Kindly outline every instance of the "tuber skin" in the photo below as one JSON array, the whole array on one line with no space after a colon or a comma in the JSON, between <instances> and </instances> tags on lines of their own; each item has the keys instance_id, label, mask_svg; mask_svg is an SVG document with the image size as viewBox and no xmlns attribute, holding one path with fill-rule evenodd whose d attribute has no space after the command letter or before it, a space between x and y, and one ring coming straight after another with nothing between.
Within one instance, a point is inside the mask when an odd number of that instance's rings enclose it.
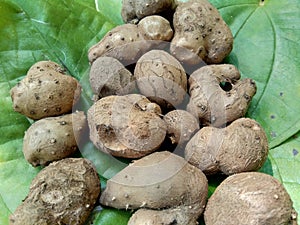
<instances>
[{"instance_id":1,"label":"tuber skin","mask_svg":"<svg viewBox=\"0 0 300 225\"><path fill-rule=\"evenodd\" d=\"M287 225L297 224L295 212L293 210L292 202L287 192L281 183L273 177L269 175L257 172L249 172L232 175L225 179L217 188L208 201L207 206L205 210L204 217L206 225Z\"/></svg>"},{"instance_id":2,"label":"tuber skin","mask_svg":"<svg viewBox=\"0 0 300 225\"><path fill-rule=\"evenodd\" d=\"M142 56L137 62L134 72L138 88L142 94L146 96L151 100L155 102L164 108L171 108L171 106L177 106L182 103L185 97L187 89L187 77L183 67L173 56L166 52L162 50L151 50Z\"/></svg>"},{"instance_id":3,"label":"tuber skin","mask_svg":"<svg viewBox=\"0 0 300 225\"><path fill-rule=\"evenodd\" d=\"M114 28L110 31L96 44L89 49L88 54L88 59L91 64L99 57L103 56L107 56L115 58L119 61L126 66L135 63L138 59L140 57L149 50L155 47L158 48L163 45L163 41L169 41L173 36L173 31L168 21L162 17L158 16L152 16L149 18L145 19L140 22L142 23L137 25L133 24L126 24L120 25ZM164 30L163 34L160 33Z\"/></svg>"},{"instance_id":4,"label":"tuber skin","mask_svg":"<svg viewBox=\"0 0 300 225\"><path fill-rule=\"evenodd\" d=\"M120 209L140 209L133 215L128 224L150 225L161 224L173 224L170 222L183 225L196 225L197 218L200 216L204 209L208 192L208 185L206 177L200 170L186 162L184 159L172 153L166 151L153 153L134 162L122 170L107 182L107 186L100 198L100 203L104 205Z\"/></svg>"},{"instance_id":5,"label":"tuber skin","mask_svg":"<svg viewBox=\"0 0 300 225\"><path fill-rule=\"evenodd\" d=\"M195 55L189 53L196 53L197 56L209 64L221 63L226 56L231 52L233 44L233 37L231 31L220 15L217 9L206 0L190 0L184 3L179 3L174 14L173 22L174 30L174 37L171 43L171 52L179 60L192 65L196 60ZM191 51L182 51L182 49L188 49Z\"/></svg>"},{"instance_id":6,"label":"tuber skin","mask_svg":"<svg viewBox=\"0 0 300 225\"><path fill-rule=\"evenodd\" d=\"M197 119L191 114L188 112L184 110L173 110L169 112L163 118L167 125L167 135L171 141L172 144L181 145L183 145L187 143L191 138L195 132L199 130L199 123Z\"/></svg>"},{"instance_id":7,"label":"tuber skin","mask_svg":"<svg viewBox=\"0 0 300 225\"><path fill-rule=\"evenodd\" d=\"M138 158L146 155L158 149L164 140L166 133L166 123L160 118L161 110L157 104L151 102L144 96L137 94L128 94L130 95L118 96L111 96L105 97L94 103L94 105L89 109L87 114L90 131L90 139L97 148L114 156L128 158Z\"/></svg>"},{"instance_id":8,"label":"tuber skin","mask_svg":"<svg viewBox=\"0 0 300 225\"><path fill-rule=\"evenodd\" d=\"M259 170L267 159L268 151L268 143L266 135L262 127L254 120L247 118L240 118L225 128L204 127L197 132L187 144L185 150L185 159L190 163L202 170L207 175L218 173L223 173L227 175L236 173Z\"/></svg>"},{"instance_id":9,"label":"tuber skin","mask_svg":"<svg viewBox=\"0 0 300 225\"><path fill-rule=\"evenodd\" d=\"M175 1L173 0L126 0L122 0L122 4L121 15L125 23L135 23L140 19L145 17L148 16L160 13L174 8L175 6Z\"/></svg>"},{"instance_id":10,"label":"tuber skin","mask_svg":"<svg viewBox=\"0 0 300 225\"><path fill-rule=\"evenodd\" d=\"M65 158L73 154L78 150L77 146L85 130L86 126L86 117L83 112L74 112L76 113L55 117L44 118L38 121L31 125L25 133L23 144L23 151L25 158L28 162L34 166L42 165L43 166L47 165L51 162Z\"/></svg>"},{"instance_id":11,"label":"tuber skin","mask_svg":"<svg viewBox=\"0 0 300 225\"><path fill-rule=\"evenodd\" d=\"M189 88L190 98L187 106L187 110L199 119L201 124L206 125L211 125L217 127L223 126L245 115L252 98L256 92L256 83L251 79L246 79L240 80L240 74L235 66L228 64L223 64L219 65L214 65L204 66L192 73L188 81L189 83ZM228 90L221 88L222 81L229 86Z\"/></svg>"},{"instance_id":12,"label":"tuber skin","mask_svg":"<svg viewBox=\"0 0 300 225\"><path fill-rule=\"evenodd\" d=\"M134 92L135 88L135 81L133 76L131 72L124 67L122 63L120 63L117 59L110 57L99 57L91 66L89 77L90 84L93 92L95 94L94 98L95 100L106 96L115 95L125 95Z\"/></svg>"},{"instance_id":13,"label":"tuber skin","mask_svg":"<svg viewBox=\"0 0 300 225\"><path fill-rule=\"evenodd\" d=\"M78 81L74 78L65 74L65 70L55 63L50 61L41 61L34 64L29 70L25 78L10 90L14 110L32 119L36 120L47 117L61 115L70 112L80 97L81 91L81 87Z\"/></svg>"},{"instance_id":14,"label":"tuber skin","mask_svg":"<svg viewBox=\"0 0 300 225\"><path fill-rule=\"evenodd\" d=\"M41 170L31 183L29 194L10 217L10 225L49 225L58 224L79 225L84 224L93 209L98 197L100 193L100 181L97 173L93 165L89 160L81 158L67 158L53 163Z\"/></svg>"},{"instance_id":15,"label":"tuber skin","mask_svg":"<svg viewBox=\"0 0 300 225\"><path fill-rule=\"evenodd\" d=\"M138 27L139 31L146 40L154 40L169 41L172 39L173 35L173 31L168 20L160 16L156 15L152 16L148 16L144 18L138 23Z\"/></svg>"}]
</instances>

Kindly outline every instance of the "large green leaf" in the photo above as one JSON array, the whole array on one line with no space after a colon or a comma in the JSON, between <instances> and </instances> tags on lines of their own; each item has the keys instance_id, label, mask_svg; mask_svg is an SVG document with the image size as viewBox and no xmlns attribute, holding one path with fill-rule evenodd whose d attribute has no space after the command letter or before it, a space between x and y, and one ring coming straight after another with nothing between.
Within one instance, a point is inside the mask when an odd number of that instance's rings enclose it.
<instances>
[{"instance_id":1,"label":"large green leaf","mask_svg":"<svg viewBox=\"0 0 300 225\"><path fill-rule=\"evenodd\" d=\"M8 225L8 216L27 195L30 182L40 169L31 167L24 159L22 152L22 144L24 132L30 125L30 121L20 114L13 112L9 91L24 76L31 65L40 60L52 60L65 66L71 75L80 80L83 87L83 91L81 109L86 109L90 104L91 92L88 81L89 64L87 58L87 51L89 47L97 42L109 30L122 22L120 15L121 0L43 0L37 1L15 0L0 0L0 151L0 224ZM300 212L299 197L300 177L297 172L300 168L300 138L298 133L300 126L300 104L297 104L300 94L299 84L300 80L300 48L298 42L300 35L300 0L289 0L285 1L275 0L210 0L219 10L233 32L235 39L233 51L226 61L235 65L240 69L243 77L251 77L258 83L258 91L250 107L248 115L260 122L267 132L271 149L268 160L262 170L276 177L283 183L293 199L296 210ZM82 146L81 154L94 161L98 172L105 180L111 177L126 165L120 161L96 150L90 142ZM114 210L106 209L96 215L95 224L126 224L129 214ZM210 193L221 180L215 179L210 182Z\"/></svg>"}]
</instances>

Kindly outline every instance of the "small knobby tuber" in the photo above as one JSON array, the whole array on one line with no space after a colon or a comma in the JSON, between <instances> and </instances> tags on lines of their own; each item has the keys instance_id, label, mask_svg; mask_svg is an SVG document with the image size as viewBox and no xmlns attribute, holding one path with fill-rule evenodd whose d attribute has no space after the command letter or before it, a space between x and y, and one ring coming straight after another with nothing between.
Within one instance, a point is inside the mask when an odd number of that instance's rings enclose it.
<instances>
[{"instance_id":1,"label":"small knobby tuber","mask_svg":"<svg viewBox=\"0 0 300 225\"><path fill-rule=\"evenodd\" d=\"M173 35L173 31L168 20L160 16L155 15L153 16L148 16L144 18L138 23L138 27L139 31L146 40L157 40L168 41L172 39Z\"/></svg>"},{"instance_id":2,"label":"small knobby tuber","mask_svg":"<svg viewBox=\"0 0 300 225\"><path fill-rule=\"evenodd\" d=\"M214 174L220 172L228 175L242 172L259 170L266 160L268 153L268 143L266 135L262 127L254 120L247 118L241 118L224 128L204 127L193 136L186 146L185 151L185 158L186 160L200 169L206 174Z\"/></svg>"},{"instance_id":3,"label":"small knobby tuber","mask_svg":"<svg viewBox=\"0 0 300 225\"><path fill-rule=\"evenodd\" d=\"M257 172L247 172L230 176L223 181L217 188L208 201L204 214L205 224L209 225L288 225L297 224L296 219L297 216L293 209L292 202L289 195L281 183L273 177L269 175Z\"/></svg>"},{"instance_id":4,"label":"small knobby tuber","mask_svg":"<svg viewBox=\"0 0 300 225\"><path fill-rule=\"evenodd\" d=\"M169 41L173 36L173 31L168 21L160 16L151 16L142 20L138 25L130 24L126 24L120 25L114 28L110 31L96 44L90 48L88 52L88 56L90 63L93 63L98 57L103 56L107 56L112 57L117 59L126 66L136 62L140 56L149 50L155 47L159 48L166 45L162 42Z\"/></svg>"},{"instance_id":5,"label":"small knobby tuber","mask_svg":"<svg viewBox=\"0 0 300 225\"><path fill-rule=\"evenodd\" d=\"M233 37L231 31L220 15L217 9L206 0L191 0L179 4L176 9L173 20L174 32L174 37L171 43L171 51L173 55L181 61L192 64L196 61L195 56L199 57L208 63L220 63L231 52L233 44ZM185 51L182 49L188 49L191 51ZM192 53L196 53L196 56Z\"/></svg>"},{"instance_id":6,"label":"small knobby tuber","mask_svg":"<svg viewBox=\"0 0 300 225\"><path fill-rule=\"evenodd\" d=\"M44 118L32 124L25 133L23 144L23 152L26 160L34 166L42 165L46 165L50 162L62 159L67 157L74 153L78 148L77 146L83 134L84 130L86 126L86 118L83 112L77 112L65 115L57 117L52 117Z\"/></svg>"},{"instance_id":7,"label":"small knobby tuber","mask_svg":"<svg viewBox=\"0 0 300 225\"><path fill-rule=\"evenodd\" d=\"M157 104L151 102L144 96L137 94L128 94L130 95L118 96L111 96L105 97L99 100L89 109L87 114L91 140L97 148L114 156L129 158L139 158L154 151L160 147L165 138L166 132L166 123L160 118L161 110Z\"/></svg>"},{"instance_id":8,"label":"small knobby tuber","mask_svg":"<svg viewBox=\"0 0 300 225\"><path fill-rule=\"evenodd\" d=\"M80 158L67 158L53 163L41 170L31 183L29 194L10 217L10 225L49 225L58 224L79 225L84 224L93 209L98 197L100 193L100 181L97 172L91 162L86 159Z\"/></svg>"},{"instance_id":9,"label":"small knobby tuber","mask_svg":"<svg viewBox=\"0 0 300 225\"><path fill-rule=\"evenodd\" d=\"M151 50L143 55L137 62L134 72L134 75L136 79L137 85L141 93L150 99L154 101L163 107L169 106L167 105L175 106L179 105L184 99L186 95L187 87L187 77L184 69L180 63L173 56L166 52L162 50Z\"/></svg>"},{"instance_id":10,"label":"small knobby tuber","mask_svg":"<svg viewBox=\"0 0 300 225\"><path fill-rule=\"evenodd\" d=\"M205 175L197 168L188 163L182 158L172 153L166 151L153 153L132 163L117 174L107 182L107 186L100 198L100 203L104 205L120 209L140 209L133 215L128 224L150 225L165 224L196 225L197 218L200 216L204 209L208 192L208 184Z\"/></svg>"},{"instance_id":11,"label":"small knobby tuber","mask_svg":"<svg viewBox=\"0 0 300 225\"><path fill-rule=\"evenodd\" d=\"M254 81L250 79L246 79L240 80L240 73L235 66L228 64L223 64L219 65L211 65L202 67L191 74L189 81L189 88L190 98L187 107L187 111L199 118L201 124L219 127L235 120L245 115L252 98L256 92L256 85Z\"/></svg>"},{"instance_id":12,"label":"small knobby tuber","mask_svg":"<svg viewBox=\"0 0 300 225\"><path fill-rule=\"evenodd\" d=\"M13 107L15 111L19 112L32 119L39 119L51 116L57 116L71 111L73 106L79 99L81 91L81 87L78 81L74 78L65 74L65 70L55 63L50 61L41 61L34 64L29 70L25 78L22 80L15 86L11 90L11 97L13 101Z\"/></svg>"},{"instance_id":13,"label":"small knobby tuber","mask_svg":"<svg viewBox=\"0 0 300 225\"><path fill-rule=\"evenodd\" d=\"M175 6L175 1L173 0L122 0L122 6L121 15L125 23L131 22L134 23L138 20L144 17L160 13L174 8Z\"/></svg>"},{"instance_id":14,"label":"small knobby tuber","mask_svg":"<svg viewBox=\"0 0 300 225\"><path fill-rule=\"evenodd\" d=\"M172 144L177 144L181 145L187 143L196 131L198 131L200 127L198 121L193 115L188 112L184 110L173 110L169 112L163 118L167 125L167 135L170 139Z\"/></svg>"},{"instance_id":15,"label":"small knobby tuber","mask_svg":"<svg viewBox=\"0 0 300 225\"><path fill-rule=\"evenodd\" d=\"M89 77L90 84L94 94L95 94L95 99L99 99L99 98L111 95L122 95L132 93L135 89L135 81L133 76L131 72L124 67L122 63L120 63L117 59L110 57L98 57L95 61L91 66Z\"/></svg>"}]
</instances>

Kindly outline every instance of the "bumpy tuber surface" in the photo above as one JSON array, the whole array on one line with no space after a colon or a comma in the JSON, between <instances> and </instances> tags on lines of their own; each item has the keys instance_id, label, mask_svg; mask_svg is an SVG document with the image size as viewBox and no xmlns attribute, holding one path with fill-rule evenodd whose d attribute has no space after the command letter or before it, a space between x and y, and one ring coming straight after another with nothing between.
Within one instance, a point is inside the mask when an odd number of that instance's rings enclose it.
<instances>
[{"instance_id":1,"label":"bumpy tuber surface","mask_svg":"<svg viewBox=\"0 0 300 225\"><path fill-rule=\"evenodd\" d=\"M49 225L58 224L79 225L84 224L93 209L94 206L100 193L100 183L97 172L90 161L82 158L69 158L52 163L39 172L32 182L28 196L10 217L10 225Z\"/></svg>"},{"instance_id":2,"label":"bumpy tuber surface","mask_svg":"<svg viewBox=\"0 0 300 225\"><path fill-rule=\"evenodd\" d=\"M199 123L197 119L191 114L188 112L184 110L175 110L168 112L163 118L167 125L167 135L170 139L173 145L174 144L180 144L178 145L184 144L188 142L195 132L199 130Z\"/></svg>"},{"instance_id":3,"label":"bumpy tuber surface","mask_svg":"<svg viewBox=\"0 0 300 225\"><path fill-rule=\"evenodd\" d=\"M38 121L31 125L25 133L23 144L23 152L26 160L34 166L42 165L46 165L50 162L62 159L67 157L74 153L78 148L77 146L82 136L86 126L86 118L83 112L77 112L61 116L57 117L51 117L42 119Z\"/></svg>"},{"instance_id":4,"label":"bumpy tuber surface","mask_svg":"<svg viewBox=\"0 0 300 225\"><path fill-rule=\"evenodd\" d=\"M171 51L174 56L181 61L192 64L196 60L194 54L190 54L190 52L194 53L203 60L208 63L220 63L231 52L233 44L233 37L229 28L223 20L216 8L210 4L207 0L191 0L179 4L176 9L173 20L173 24L175 33L171 43ZM188 49L191 51L185 51L182 49Z\"/></svg>"},{"instance_id":5,"label":"bumpy tuber surface","mask_svg":"<svg viewBox=\"0 0 300 225\"><path fill-rule=\"evenodd\" d=\"M208 186L206 177L200 170L186 162L184 159L170 152L156 152L136 161L125 168L107 182L107 186L100 199L101 204L121 209L134 209L145 208L138 211L133 215L128 224L142 224L146 225L167 224L193 225L204 209L208 192Z\"/></svg>"},{"instance_id":6,"label":"bumpy tuber surface","mask_svg":"<svg viewBox=\"0 0 300 225\"><path fill-rule=\"evenodd\" d=\"M161 12L172 9L174 7L175 1L173 0L126 0L122 0L122 7L121 14L124 22L126 23L131 22L135 23L135 21L140 19L144 17L160 13Z\"/></svg>"},{"instance_id":7,"label":"bumpy tuber surface","mask_svg":"<svg viewBox=\"0 0 300 225\"><path fill-rule=\"evenodd\" d=\"M180 63L172 56L168 53L162 50L151 50L145 54L138 60L134 71L134 75L136 79L137 85L141 93L157 103L161 106L164 107L168 105L176 106L180 104L184 99L187 89L187 77L185 73L184 69Z\"/></svg>"},{"instance_id":8,"label":"bumpy tuber surface","mask_svg":"<svg viewBox=\"0 0 300 225\"><path fill-rule=\"evenodd\" d=\"M205 210L204 217L206 225L287 225L295 224L296 218L292 207L292 202L287 192L280 182L270 175L256 172L248 172L230 176L219 185L208 201L207 206Z\"/></svg>"},{"instance_id":9,"label":"bumpy tuber surface","mask_svg":"<svg viewBox=\"0 0 300 225\"><path fill-rule=\"evenodd\" d=\"M136 94L130 94L123 96L111 96L105 97L96 102L88 111L88 122L90 129L90 139L98 149L109 153L115 156L129 158L138 158L157 150L163 141L164 141L166 133L166 126L164 121L160 118L161 110L157 104L151 102L144 96Z\"/></svg>"},{"instance_id":10,"label":"bumpy tuber surface","mask_svg":"<svg viewBox=\"0 0 300 225\"><path fill-rule=\"evenodd\" d=\"M188 143L185 150L185 157L187 161L199 168L206 174L212 174L221 172L227 175L237 173L257 170L261 168L267 158L268 152L268 143L266 135L262 127L254 120L247 118L240 118L225 128L204 127L196 133Z\"/></svg>"},{"instance_id":11,"label":"bumpy tuber surface","mask_svg":"<svg viewBox=\"0 0 300 225\"><path fill-rule=\"evenodd\" d=\"M135 90L135 81L133 76L131 72L124 67L117 59L110 57L99 57L91 66L89 77L90 84L94 94L95 94L96 99L107 96L112 95L123 95L131 93Z\"/></svg>"},{"instance_id":12,"label":"bumpy tuber surface","mask_svg":"<svg viewBox=\"0 0 300 225\"><path fill-rule=\"evenodd\" d=\"M256 85L254 81L250 79L246 79L240 80L240 73L235 66L227 64L220 65L211 65L202 67L191 74L189 81L190 88L189 86L190 99L186 110L199 118L200 122L205 125L211 125L216 127L220 127L245 115L252 98L256 92Z\"/></svg>"},{"instance_id":13,"label":"bumpy tuber surface","mask_svg":"<svg viewBox=\"0 0 300 225\"><path fill-rule=\"evenodd\" d=\"M136 25L132 24L126 24L120 25L114 28L110 31L96 44L89 49L88 56L90 63L93 63L98 57L103 56L107 56L112 57L117 59L126 66L135 63L138 59L138 58L149 50L153 48L158 48L166 45L162 41L169 41L171 37L172 39L173 33L172 29L169 24L164 18L157 16L156 16L142 20L140 24ZM160 33L164 30L163 34Z\"/></svg>"},{"instance_id":14,"label":"bumpy tuber surface","mask_svg":"<svg viewBox=\"0 0 300 225\"><path fill-rule=\"evenodd\" d=\"M57 116L71 111L73 106L79 99L81 91L81 87L78 81L74 78L65 74L65 70L55 63L50 61L40 61L33 65L29 70L25 78L19 82L16 86L11 89L11 95L13 102L13 107L15 111L19 112L32 119L39 119L51 116Z\"/></svg>"}]
</instances>

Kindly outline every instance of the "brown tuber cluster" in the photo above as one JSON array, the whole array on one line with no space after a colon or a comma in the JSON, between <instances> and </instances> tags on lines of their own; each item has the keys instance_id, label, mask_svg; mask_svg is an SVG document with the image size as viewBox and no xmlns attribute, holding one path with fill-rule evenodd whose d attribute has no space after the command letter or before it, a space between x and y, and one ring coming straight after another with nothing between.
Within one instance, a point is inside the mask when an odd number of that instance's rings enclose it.
<instances>
[{"instance_id":1,"label":"brown tuber cluster","mask_svg":"<svg viewBox=\"0 0 300 225\"><path fill-rule=\"evenodd\" d=\"M256 172L265 164L268 153L268 141L264 130L255 120L244 117L256 90L255 80L243 79L235 66L221 63L232 50L233 36L217 10L206 0L190 0L183 2L172 0L122 0L122 16L125 24L115 27L87 52L90 64L89 79L94 102L87 112L87 122L83 111L69 114L80 95L80 86L74 78L66 75L63 69L53 62L47 61L38 62L30 68L26 77L11 90L14 110L38 121L34 122L25 134L23 150L26 159L34 166L46 166L32 182L28 196L10 217L10 225L84 224L92 210L100 193L100 182L96 171L89 160L69 158L77 150L79 141L84 134L84 128L88 123L90 140L97 149L114 156L133 160L130 164L109 180L100 198L100 205L133 211L128 225L196 225L203 211L206 225L295 225L297 216L293 210L291 199L282 185L271 176ZM208 200L208 183L206 175L219 174L228 176ZM163 18L165 12L170 13L173 21ZM184 157L175 155L177 148Z\"/></svg>"}]
</instances>

